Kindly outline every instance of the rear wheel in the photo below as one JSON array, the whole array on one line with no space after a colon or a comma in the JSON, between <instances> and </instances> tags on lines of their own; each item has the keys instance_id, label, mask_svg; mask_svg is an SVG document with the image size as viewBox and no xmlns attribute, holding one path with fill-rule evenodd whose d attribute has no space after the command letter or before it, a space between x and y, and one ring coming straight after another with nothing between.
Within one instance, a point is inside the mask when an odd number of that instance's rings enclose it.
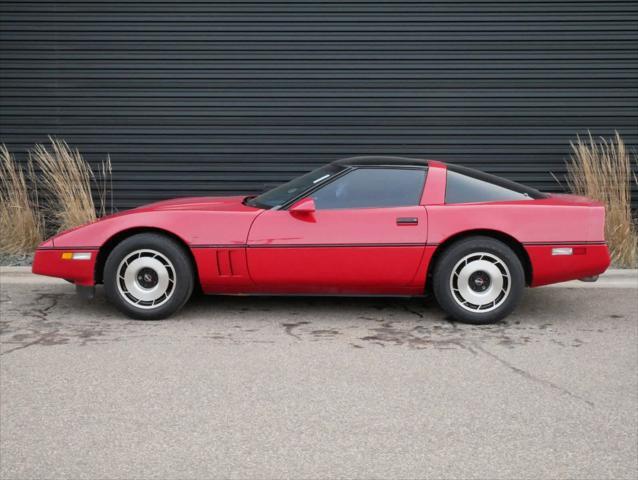
<instances>
[{"instance_id":1,"label":"rear wheel","mask_svg":"<svg viewBox=\"0 0 638 480\"><path fill-rule=\"evenodd\" d=\"M129 237L116 246L107 259L104 271L104 283L106 296L117 308L132 318L144 320L153 320L166 318L180 309L191 296L194 286L193 268L190 259L182 246L173 240L160 234L146 233Z\"/></svg>"},{"instance_id":2,"label":"rear wheel","mask_svg":"<svg viewBox=\"0 0 638 480\"><path fill-rule=\"evenodd\" d=\"M461 240L446 249L435 266L433 278L435 296L442 308L456 320L474 324L485 324L500 320L512 312L521 299L525 283L525 275L519 258L507 245L500 241L490 237L475 236Z\"/></svg>"}]
</instances>

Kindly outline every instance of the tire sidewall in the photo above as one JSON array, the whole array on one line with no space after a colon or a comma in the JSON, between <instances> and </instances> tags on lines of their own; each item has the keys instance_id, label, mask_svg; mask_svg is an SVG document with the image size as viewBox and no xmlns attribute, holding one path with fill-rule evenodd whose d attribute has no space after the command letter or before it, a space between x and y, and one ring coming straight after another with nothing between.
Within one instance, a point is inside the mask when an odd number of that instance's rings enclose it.
<instances>
[{"instance_id":1,"label":"tire sidewall","mask_svg":"<svg viewBox=\"0 0 638 480\"><path fill-rule=\"evenodd\" d=\"M445 250L436 265L433 277L434 286L433 290L436 298L441 307L456 320L467 323L476 324L485 324L499 321L511 313L520 301L525 285L525 274L520 260L514 251L501 241L488 237L481 237L477 236L467 238L452 245ZM503 303L493 310L485 312L472 312L465 309L458 304L450 287L450 278L456 264L465 256L476 252L485 252L494 255L504 262L510 272L510 291Z\"/></svg>"},{"instance_id":2,"label":"tire sidewall","mask_svg":"<svg viewBox=\"0 0 638 480\"><path fill-rule=\"evenodd\" d=\"M194 286L194 277L192 263L183 247L173 240L163 235L150 233L135 235L124 240L115 247L108 257L104 269L104 283L105 293L109 301L125 314L133 318L143 320L156 320L166 318L181 308L191 296ZM174 290L168 301L156 308L150 309L137 308L125 300L120 292L117 284L118 270L121 261L130 253L142 249L148 249L155 250L167 257L174 267L176 280Z\"/></svg>"}]
</instances>

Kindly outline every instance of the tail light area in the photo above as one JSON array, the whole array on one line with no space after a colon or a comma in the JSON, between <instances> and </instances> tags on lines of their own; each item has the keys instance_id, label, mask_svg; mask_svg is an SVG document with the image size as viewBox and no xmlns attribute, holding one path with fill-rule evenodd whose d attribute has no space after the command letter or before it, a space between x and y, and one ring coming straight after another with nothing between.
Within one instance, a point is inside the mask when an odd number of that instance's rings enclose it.
<instances>
[{"instance_id":1,"label":"tail light area","mask_svg":"<svg viewBox=\"0 0 638 480\"><path fill-rule=\"evenodd\" d=\"M594 278L604 272L610 264L610 258L607 246L603 241L599 243L564 245L525 245L532 267L532 279L531 286L539 286L572 280Z\"/></svg>"}]
</instances>

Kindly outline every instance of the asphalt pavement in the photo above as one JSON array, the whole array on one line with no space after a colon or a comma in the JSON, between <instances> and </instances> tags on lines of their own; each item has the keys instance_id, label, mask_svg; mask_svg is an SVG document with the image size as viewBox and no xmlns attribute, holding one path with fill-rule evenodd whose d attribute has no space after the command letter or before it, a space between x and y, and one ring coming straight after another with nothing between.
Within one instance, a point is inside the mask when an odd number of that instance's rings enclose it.
<instances>
[{"instance_id":1,"label":"asphalt pavement","mask_svg":"<svg viewBox=\"0 0 638 480\"><path fill-rule=\"evenodd\" d=\"M106 303L100 289L94 302L78 299L71 284L4 272L0 276L0 479L46 479L371 478L636 478L638 474L638 280L585 288L544 288L527 290L522 305L506 322L489 326L468 326L449 321L434 303L416 299L244 297L197 297L176 317L164 321L142 322L126 319Z\"/></svg>"}]
</instances>

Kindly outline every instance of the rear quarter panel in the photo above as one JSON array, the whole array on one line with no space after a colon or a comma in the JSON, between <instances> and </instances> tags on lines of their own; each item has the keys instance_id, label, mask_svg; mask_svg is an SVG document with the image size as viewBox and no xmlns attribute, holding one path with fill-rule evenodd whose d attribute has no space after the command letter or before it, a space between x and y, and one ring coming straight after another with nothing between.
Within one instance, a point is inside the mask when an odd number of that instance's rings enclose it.
<instances>
[{"instance_id":1,"label":"rear quarter panel","mask_svg":"<svg viewBox=\"0 0 638 480\"><path fill-rule=\"evenodd\" d=\"M460 233L485 230L506 234L522 244L529 258L531 266L531 286L537 286L597 275L604 272L609 265L609 255L604 236L604 206L593 203L570 204L564 201L558 202L551 199L516 202L485 204L435 205L427 206L429 222L428 244L438 245ZM552 248L566 245L572 247L576 254L568 256L552 256Z\"/></svg>"},{"instance_id":2,"label":"rear quarter panel","mask_svg":"<svg viewBox=\"0 0 638 480\"><path fill-rule=\"evenodd\" d=\"M449 205L436 205L427 207L429 221L428 242L437 244L460 232L471 230L489 229L508 234L522 243L604 242L604 210L603 206L567 205L550 205L531 200L521 202Z\"/></svg>"}]
</instances>

